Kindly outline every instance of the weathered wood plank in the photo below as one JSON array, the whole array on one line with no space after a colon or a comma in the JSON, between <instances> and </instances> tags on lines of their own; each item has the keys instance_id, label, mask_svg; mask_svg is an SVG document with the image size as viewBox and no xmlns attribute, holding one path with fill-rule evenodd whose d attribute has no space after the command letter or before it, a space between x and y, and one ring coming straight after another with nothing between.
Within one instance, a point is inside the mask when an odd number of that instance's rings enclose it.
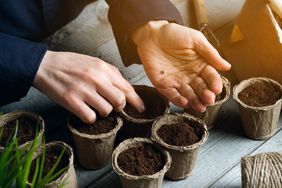
<instances>
[{"instance_id":1,"label":"weathered wood plank","mask_svg":"<svg viewBox=\"0 0 282 188\"><path fill-rule=\"evenodd\" d=\"M222 187L241 187L241 173L240 162L239 160L238 164L222 177L210 186L215 188ZM268 152L282 152L282 130L281 130L272 137L254 151L248 154L249 155L254 155L259 153Z\"/></svg>"},{"instance_id":2,"label":"weathered wood plank","mask_svg":"<svg viewBox=\"0 0 282 188\"><path fill-rule=\"evenodd\" d=\"M243 0L220 0L222 1L214 0L205 0L206 5L206 9L209 22L209 27L213 30L215 30L229 22L235 18L239 13L245 1ZM196 20L195 12L194 7L193 0L171 0L175 5L181 13L185 22L186 25L195 28L197 28L195 20Z\"/></svg>"},{"instance_id":3,"label":"weathered wood plank","mask_svg":"<svg viewBox=\"0 0 282 188\"><path fill-rule=\"evenodd\" d=\"M216 181L232 168L237 165L240 160L242 156L246 155L252 152L261 146L265 141L255 141L245 137L242 128L238 110L236 105L233 100L229 100L225 105L220 115L215 129L210 131L210 135L208 140L206 144L202 147L193 175L185 180L179 181L172 181L165 179L163 186L165 188L176 187L180 188L193 187L206 187L212 184ZM88 187L107 187L117 185L119 185L119 180L116 175L112 172L110 172L105 179L100 179L96 181ZM146 77L136 82L139 84L144 84L149 83ZM282 119L280 117L279 126L281 128Z\"/></svg>"}]
</instances>

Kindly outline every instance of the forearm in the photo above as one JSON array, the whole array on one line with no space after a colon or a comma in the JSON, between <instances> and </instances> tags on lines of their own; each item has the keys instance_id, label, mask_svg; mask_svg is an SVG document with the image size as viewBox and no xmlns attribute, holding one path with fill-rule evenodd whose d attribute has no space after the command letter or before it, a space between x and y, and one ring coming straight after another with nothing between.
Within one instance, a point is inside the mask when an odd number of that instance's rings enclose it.
<instances>
[{"instance_id":1,"label":"forearm","mask_svg":"<svg viewBox=\"0 0 282 188\"><path fill-rule=\"evenodd\" d=\"M39 66L43 57L47 50L47 45L38 43L34 43L29 41L18 38L1 33L0 34L0 85L1 89L0 100L0 105L6 104L10 102L16 101L25 96L31 86Z\"/></svg>"},{"instance_id":2,"label":"forearm","mask_svg":"<svg viewBox=\"0 0 282 188\"><path fill-rule=\"evenodd\" d=\"M159 31L159 29L165 25L169 24L169 22L165 20L161 20L157 21L150 21L145 24L142 26L138 28L133 32L132 33L131 38L136 46L138 47L144 40L149 39L153 39L155 35L156 36Z\"/></svg>"},{"instance_id":3,"label":"forearm","mask_svg":"<svg viewBox=\"0 0 282 188\"><path fill-rule=\"evenodd\" d=\"M137 29L145 24L150 21L157 20L165 20L176 23L183 24L182 18L180 14L174 5L168 0L131 0L107 0L110 7L108 16L111 23L116 40L121 56L125 65L131 65L129 64L140 62L139 58L137 54L136 47L131 38L132 33Z\"/></svg>"}]
</instances>

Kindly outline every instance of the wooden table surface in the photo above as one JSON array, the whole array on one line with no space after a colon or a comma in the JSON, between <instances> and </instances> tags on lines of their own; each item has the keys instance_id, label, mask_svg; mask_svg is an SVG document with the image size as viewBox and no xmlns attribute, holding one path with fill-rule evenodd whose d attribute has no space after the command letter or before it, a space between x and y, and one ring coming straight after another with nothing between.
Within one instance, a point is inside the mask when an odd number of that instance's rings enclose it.
<instances>
[{"instance_id":1,"label":"wooden table surface","mask_svg":"<svg viewBox=\"0 0 282 188\"><path fill-rule=\"evenodd\" d=\"M256 141L248 138L244 135L237 106L234 100L230 98L221 111L217 120L215 128L210 131L208 140L202 147L192 176L184 180L178 181L172 181L168 179L164 179L163 188L185 188L190 187L194 188L209 187L231 187L229 188L241 187L241 176L240 161L242 156L249 155L253 155L258 153L275 151L282 152L282 116L279 121L279 131L270 139L262 141ZM103 175L97 178L96 175L94 182L87 186L95 188L121 187L119 179L110 166L105 168L108 172L102 171ZM150 84L147 78L144 77L134 83L138 84ZM172 110L180 111L172 107L172 108ZM88 179L89 175L85 177Z\"/></svg>"},{"instance_id":2,"label":"wooden table surface","mask_svg":"<svg viewBox=\"0 0 282 188\"><path fill-rule=\"evenodd\" d=\"M163 185L164 188L185 188L190 187L194 188L211 187L231 187L229 188L241 187L240 160L244 155L252 155L263 152L277 151L282 152L282 120L280 117L279 126L279 130L272 138L262 141L255 141L248 138L244 135L237 106L231 97L225 104L218 117L215 128L209 132L209 136L208 140L201 148L197 162L192 176L184 180L178 181L173 181L165 179ZM141 65L135 65L125 68L122 63L107 18L108 7L103 0L100 0L90 5L89 5L79 17L47 40L51 49L78 52L98 57L118 67L126 78L133 84L142 84L151 85ZM24 99L19 102L0 107L0 111L5 113L18 109L30 110L35 112L41 114L46 121L47 130L46 131L48 140L63 140L73 145L72 140L66 128L66 119L68 112L51 101L44 95L32 88ZM216 33L220 40L226 40L232 27L232 21L238 13L244 1L242 0L226 0L222 1L214 0L207 1L208 12L211 22L211 27L217 30ZM76 172L78 179L79 187L100 188L110 188L121 187L118 176L113 171L110 164L104 168L99 170L87 170L82 168L76 164ZM174 0L177 6L184 16L187 24L191 23L191 12L186 10L191 8L191 1L178 0ZM226 76L234 83L236 80L230 71ZM172 111L177 111L182 110L172 107Z\"/></svg>"}]
</instances>

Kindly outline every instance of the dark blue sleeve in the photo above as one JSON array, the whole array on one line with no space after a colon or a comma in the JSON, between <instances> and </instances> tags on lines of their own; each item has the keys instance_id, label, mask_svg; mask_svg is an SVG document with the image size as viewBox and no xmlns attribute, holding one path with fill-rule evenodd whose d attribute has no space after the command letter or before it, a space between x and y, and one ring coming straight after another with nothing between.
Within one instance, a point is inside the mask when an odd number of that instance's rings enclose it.
<instances>
[{"instance_id":1,"label":"dark blue sleeve","mask_svg":"<svg viewBox=\"0 0 282 188\"><path fill-rule=\"evenodd\" d=\"M26 95L33 82L34 78L36 74L43 57L47 50L47 44L36 43L25 40L1 33L0 34L0 105L6 104L20 99Z\"/></svg>"},{"instance_id":2,"label":"dark blue sleeve","mask_svg":"<svg viewBox=\"0 0 282 188\"><path fill-rule=\"evenodd\" d=\"M149 21L154 20L165 20L183 25L183 21L182 17L176 7L168 0L106 0L110 7L108 15L109 20L111 24L119 50L121 56L124 64L128 66L133 63L141 63L137 53L136 46L131 39L131 34L134 30L143 25Z\"/></svg>"}]
</instances>

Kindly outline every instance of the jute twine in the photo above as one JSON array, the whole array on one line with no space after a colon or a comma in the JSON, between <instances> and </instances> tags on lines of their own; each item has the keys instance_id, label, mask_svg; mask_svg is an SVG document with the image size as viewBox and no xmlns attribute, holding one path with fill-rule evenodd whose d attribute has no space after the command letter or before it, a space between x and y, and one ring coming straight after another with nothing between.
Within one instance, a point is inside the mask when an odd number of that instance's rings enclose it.
<instances>
[{"instance_id":1,"label":"jute twine","mask_svg":"<svg viewBox=\"0 0 282 188\"><path fill-rule=\"evenodd\" d=\"M242 179L242 183L244 188L281 188L282 186L282 153L273 152L271 153L264 153L258 154L254 156L247 156L242 158L241 163Z\"/></svg>"}]
</instances>

